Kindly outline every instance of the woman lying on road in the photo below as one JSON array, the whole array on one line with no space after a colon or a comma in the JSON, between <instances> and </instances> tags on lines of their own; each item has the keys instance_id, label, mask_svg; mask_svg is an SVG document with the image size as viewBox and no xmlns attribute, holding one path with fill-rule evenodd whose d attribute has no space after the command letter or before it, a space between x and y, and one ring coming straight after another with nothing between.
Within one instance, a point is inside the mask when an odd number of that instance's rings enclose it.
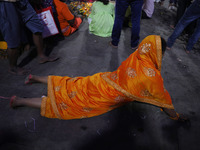
<instances>
[{"instance_id":1,"label":"woman lying on road","mask_svg":"<svg viewBox=\"0 0 200 150\"><path fill-rule=\"evenodd\" d=\"M161 75L161 70L162 56L166 47L166 43L164 39L161 40L161 37L156 35L150 35L141 42L138 49L127 58L116 71L112 72L97 73L92 76L82 77L76 77L72 78L67 76L64 77L58 76L39 77L41 76L30 75L26 78L25 83L28 84L36 82L47 83L48 87L48 96L40 98L22 98L14 96L11 99L10 107L25 106L35 107L41 109L41 115L49 118L70 119L75 119L86 118L100 115L120 106L128 102L134 101L151 104L159 107L163 109L165 113L175 120L187 120L183 116L176 113L169 94L164 87Z\"/></svg>"}]
</instances>

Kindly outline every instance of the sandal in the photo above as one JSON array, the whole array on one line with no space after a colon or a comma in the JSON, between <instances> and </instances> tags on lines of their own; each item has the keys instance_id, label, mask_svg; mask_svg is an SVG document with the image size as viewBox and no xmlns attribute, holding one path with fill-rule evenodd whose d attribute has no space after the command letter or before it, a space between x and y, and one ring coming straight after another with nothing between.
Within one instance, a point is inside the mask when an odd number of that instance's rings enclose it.
<instances>
[{"instance_id":1,"label":"sandal","mask_svg":"<svg viewBox=\"0 0 200 150\"><path fill-rule=\"evenodd\" d=\"M17 96L15 96L15 95L11 97L10 100L10 108L14 108L13 103L15 99Z\"/></svg>"},{"instance_id":2,"label":"sandal","mask_svg":"<svg viewBox=\"0 0 200 150\"><path fill-rule=\"evenodd\" d=\"M30 74L25 78L25 84L31 84L32 85L31 79L34 77Z\"/></svg>"}]
</instances>

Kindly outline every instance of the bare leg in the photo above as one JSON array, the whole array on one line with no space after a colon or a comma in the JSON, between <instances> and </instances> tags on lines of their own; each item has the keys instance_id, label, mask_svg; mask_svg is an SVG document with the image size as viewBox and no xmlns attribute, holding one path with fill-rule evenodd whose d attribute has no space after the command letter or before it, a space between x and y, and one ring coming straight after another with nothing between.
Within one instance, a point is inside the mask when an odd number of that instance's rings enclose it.
<instances>
[{"instance_id":1,"label":"bare leg","mask_svg":"<svg viewBox=\"0 0 200 150\"><path fill-rule=\"evenodd\" d=\"M39 83L37 82L42 83L43 83L47 84L48 80L48 76L41 76L31 75L30 73L30 75L26 77L25 81L25 85L26 84Z\"/></svg>"},{"instance_id":2,"label":"bare leg","mask_svg":"<svg viewBox=\"0 0 200 150\"><path fill-rule=\"evenodd\" d=\"M188 121L189 119L182 114L179 114L173 109L162 108L165 113L172 119L175 120L184 121Z\"/></svg>"},{"instance_id":3,"label":"bare leg","mask_svg":"<svg viewBox=\"0 0 200 150\"><path fill-rule=\"evenodd\" d=\"M42 63L57 61L56 60L59 58L57 57L47 57L44 53L43 48L44 50L43 41L42 34L40 33L37 33L33 34L33 39L35 46L36 44L37 50L37 51L39 59L39 63L43 64Z\"/></svg>"},{"instance_id":4,"label":"bare leg","mask_svg":"<svg viewBox=\"0 0 200 150\"><path fill-rule=\"evenodd\" d=\"M35 45L37 49L38 56L41 57L45 57L43 50L43 46L44 48L43 43L43 39L41 33L35 33L37 34L33 34L33 40Z\"/></svg>"},{"instance_id":5,"label":"bare leg","mask_svg":"<svg viewBox=\"0 0 200 150\"><path fill-rule=\"evenodd\" d=\"M22 106L26 106L36 108L41 108L41 106L42 98L27 98L13 97L13 99L11 99L11 104L10 104L12 108Z\"/></svg>"},{"instance_id":6,"label":"bare leg","mask_svg":"<svg viewBox=\"0 0 200 150\"><path fill-rule=\"evenodd\" d=\"M173 118L177 117L176 111L173 109L171 109L163 108L163 110L166 114L172 118Z\"/></svg>"},{"instance_id":7,"label":"bare leg","mask_svg":"<svg viewBox=\"0 0 200 150\"><path fill-rule=\"evenodd\" d=\"M17 62L19 55L19 48L8 48L9 66L10 64L9 72L16 75L23 75L27 73L28 73L28 71L24 69L17 67Z\"/></svg>"}]
</instances>

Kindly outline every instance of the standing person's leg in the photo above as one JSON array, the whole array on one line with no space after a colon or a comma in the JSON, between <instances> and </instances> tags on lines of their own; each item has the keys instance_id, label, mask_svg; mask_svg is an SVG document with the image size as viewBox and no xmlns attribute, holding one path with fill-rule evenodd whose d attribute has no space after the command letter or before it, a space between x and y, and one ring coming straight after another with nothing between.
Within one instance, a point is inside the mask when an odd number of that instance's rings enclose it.
<instances>
[{"instance_id":1,"label":"standing person's leg","mask_svg":"<svg viewBox=\"0 0 200 150\"><path fill-rule=\"evenodd\" d=\"M43 42L42 33L36 32L38 33L33 33L33 41L37 49L38 57L44 57L43 48L44 47Z\"/></svg>"},{"instance_id":2,"label":"standing person's leg","mask_svg":"<svg viewBox=\"0 0 200 150\"><path fill-rule=\"evenodd\" d=\"M125 14L127 9L129 5L130 4L126 1L128 0L116 0L115 13L115 19L113 28L112 33L112 40L111 44L115 46L118 46L119 41L121 33L121 31L123 24Z\"/></svg>"},{"instance_id":3,"label":"standing person's leg","mask_svg":"<svg viewBox=\"0 0 200 150\"><path fill-rule=\"evenodd\" d=\"M178 0L178 6L177 11L176 18L174 26L174 28L183 15L185 11L188 6L188 0Z\"/></svg>"},{"instance_id":4,"label":"standing person's leg","mask_svg":"<svg viewBox=\"0 0 200 150\"><path fill-rule=\"evenodd\" d=\"M199 18L200 5L199 3L198 5L199 1L194 1L196 2L193 2L184 14L182 18L181 18L176 26L175 30L174 31L170 37L168 38L167 45L168 48L166 49L170 49L173 45L175 41L185 28L187 25L198 18Z\"/></svg>"},{"instance_id":5,"label":"standing person's leg","mask_svg":"<svg viewBox=\"0 0 200 150\"><path fill-rule=\"evenodd\" d=\"M39 63L43 63L51 61L54 61L58 59L59 58L47 57L44 53L44 48L42 35L43 29L44 28L42 23L40 19L38 17L35 11L27 0L24 0L24 2L17 2L18 11L21 16L22 19L26 26L33 34L33 39L34 43L36 46L39 59ZM23 8L20 7L24 6L23 7Z\"/></svg>"},{"instance_id":6,"label":"standing person's leg","mask_svg":"<svg viewBox=\"0 0 200 150\"><path fill-rule=\"evenodd\" d=\"M8 45L8 55L9 63L10 69L9 67L9 72L18 75L22 75L27 73L28 71L17 66L17 62L19 55L19 49L21 42L22 44L21 37L21 29L19 17L18 15L14 4L9 2L1 2L0 5L0 22L1 32L4 38Z\"/></svg>"},{"instance_id":7,"label":"standing person's leg","mask_svg":"<svg viewBox=\"0 0 200 150\"><path fill-rule=\"evenodd\" d=\"M41 106L42 98L23 98L15 96L13 96L10 101L10 107L15 108L13 107L26 106L36 108L41 108Z\"/></svg>"},{"instance_id":8,"label":"standing person's leg","mask_svg":"<svg viewBox=\"0 0 200 150\"><path fill-rule=\"evenodd\" d=\"M198 40L200 36L200 19L198 19L197 25L194 32L190 38L189 39L188 43L186 47L186 53L190 53L188 52L191 51L194 45Z\"/></svg>"},{"instance_id":9,"label":"standing person's leg","mask_svg":"<svg viewBox=\"0 0 200 150\"><path fill-rule=\"evenodd\" d=\"M138 46L140 35L139 37L140 31L140 26L141 14L142 10L143 0L134 0L136 1L132 1L131 4L131 16L132 26L131 41L131 45L132 49L134 49L135 50Z\"/></svg>"}]
</instances>

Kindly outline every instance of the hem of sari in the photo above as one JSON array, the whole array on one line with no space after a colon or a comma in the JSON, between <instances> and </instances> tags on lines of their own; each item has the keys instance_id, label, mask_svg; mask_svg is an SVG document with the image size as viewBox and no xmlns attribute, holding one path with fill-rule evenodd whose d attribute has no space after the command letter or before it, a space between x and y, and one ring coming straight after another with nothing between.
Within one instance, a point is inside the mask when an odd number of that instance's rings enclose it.
<instances>
[{"instance_id":1,"label":"hem of sari","mask_svg":"<svg viewBox=\"0 0 200 150\"><path fill-rule=\"evenodd\" d=\"M42 97L41 108L41 113L40 111L41 116L45 116L46 109L46 105L47 97Z\"/></svg>"},{"instance_id":2,"label":"hem of sari","mask_svg":"<svg viewBox=\"0 0 200 150\"><path fill-rule=\"evenodd\" d=\"M155 36L156 46L157 52L158 66L158 70L161 71L162 57L162 50L161 45L162 47L161 42L161 37L159 36Z\"/></svg>"},{"instance_id":3,"label":"hem of sari","mask_svg":"<svg viewBox=\"0 0 200 150\"><path fill-rule=\"evenodd\" d=\"M114 82L107 77L107 75L111 74L109 73L104 73L106 74L101 75L104 80L118 91L122 93L127 97L135 101L146 103L154 105L159 107L171 109L174 109L174 106L172 105L167 104L163 104L157 101L149 99L143 98L138 97L133 95L125 90Z\"/></svg>"},{"instance_id":4,"label":"hem of sari","mask_svg":"<svg viewBox=\"0 0 200 150\"><path fill-rule=\"evenodd\" d=\"M50 76L48 76L48 97L50 98L50 102L53 110L55 114L58 119L62 119L62 118L58 110L55 98L53 87L52 81L52 77Z\"/></svg>"}]
</instances>

